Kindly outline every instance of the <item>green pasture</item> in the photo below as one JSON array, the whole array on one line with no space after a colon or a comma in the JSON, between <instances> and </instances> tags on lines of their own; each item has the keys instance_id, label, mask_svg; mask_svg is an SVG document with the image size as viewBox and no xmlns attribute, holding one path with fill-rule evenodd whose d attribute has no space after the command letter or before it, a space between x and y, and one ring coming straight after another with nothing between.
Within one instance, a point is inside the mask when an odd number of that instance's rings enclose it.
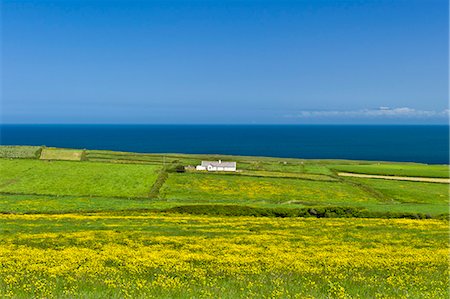
<instances>
[{"instance_id":1,"label":"green pasture","mask_svg":"<svg viewBox=\"0 0 450 299\"><path fill-rule=\"evenodd\" d=\"M400 181L377 179L353 178L351 180L370 187L380 192L390 200L402 203L429 204L449 204L449 185L447 184L422 182Z\"/></svg>"},{"instance_id":2,"label":"green pasture","mask_svg":"<svg viewBox=\"0 0 450 299\"><path fill-rule=\"evenodd\" d=\"M348 165L334 165L332 164L328 166L330 168L340 172L346 172L366 174L385 175L400 176L423 177L445 178L449 178L449 165L437 165L415 164L398 164L378 163L376 164L364 164L356 165L358 164Z\"/></svg>"},{"instance_id":3,"label":"green pasture","mask_svg":"<svg viewBox=\"0 0 450 299\"><path fill-rule=\"evenodd\" d=\"M262 177L271 178L291 178L307 180L320 181L338 181L338 177L327 175L314 173L294 172L285 172L273 171L259 170L261 171L255 170L239 170L239 172L210 172L204 171L200 172L193 170L188 171L188 173L198 174L213 175L219 175L242 176Z\"/></svg>"},{"instance_id":4,"label":"green pasture","mask_svg":"<svg viewBox=\"0 0 450 299\"><path fill-rule=\"evenodd\" d=\"M336 177L335 171L344 171L376 174L445 177L447 166L406 163L380 163L363 161L287 159L283 158L207 155L167 154L149 154L91 150L86 150L83 155L85 161L37 161L41 147L0 146L0 153L10 159L0 159L0 212L16 212L20 213L109 211L145 209L164 209L182 205L211 204L229 204L268 208L299 208L317 206L345 206L361 208L379 212L396 212L423 213L433 215L448 213L448 184ZM219 159L237 161L239 173L214 173L189 171L185 173L174 173L160 175L161 168L171 172L179 165L197 165L202 160L215 160ZM52 149L45 149L56 157L74 153L69 149ZM11 157L20 157L26 159L11 159Z\"/></svg>"},{"instance_id":5,"label":"green pasture","mask_svg":"<svg viewBox=\"0 0 450 299\"><path fill-rule=\"evenodd\" d=\"M160 192L162 198L181 201L186 200L196 200L202 202L213 202L217 200L227 200L236 202L241 201L261 201L273 203L286 203L313 204L324 203L373 202L377 200L374 197L360 189L341 182L316 181L288 178L275 178L232 175L198 173L185 173L183 174L171 174L162 188Z\"/></svg>"},{"instance_id":6,"label":"green pasture","mask_svg":"<svg viewBox=\"0 0 450 299\"><path fill-rule=\"evenodd\" d=\"M120 152L97 150L86 150L86 159L90 161L102 162L131 163L143 164L147 163L152 164L166 164L166 166L180 164L185 166L189 165L193 166L197 165L203 160L217 160L221 159L225 161L237 161L239 169L250 171L263 171L283 173L305 173L330 175L334 173L323 163L312 160L307 160L287 158L256 157L246 156L216 155L194 154L148 154L142 153ZM326 163L336 162L339 161L330 160ZM348 162L342 161L342 163L350 163Z\"/></svg>"},{"instance_id":7,"label":"green pasture","mask_svg":"<svg viewBox=\"0 0 450 299\"><path fill-rule=\"evenodd\" d=\"M151 187L157 177L160 167L153 165L119 164L90 162L51 161L33 160L12 160L0 159L0 168L1 172L0 181L0 193L28 194L63 195L74 195L120 197L147 197Z\"/></svg>"},{"instance_id":8,"label":"green pasture","mask_svg":"<svg viewBox=\"0 0 450 299\"><path fill-rule=\"evenodd\" d=\"M164 202L156 201L151 201L147 199L129 199L109 197L69 196L31 195L17 194L0 194L0 213L50 213L50 214L86 212L126 211L148 209L154 209L169 208L175 206L174 204L171 205Z\"/></svg>"},{"instance_id":9,"label":"green pasture","mask_svg":"<svg viewBox=\"0 0 450 299\"><path fill-rule=\"evenodd\" d=\"M148 164L163 164L164 160L163 156L151 154L146 154L126 152L119 152L96 150L86 150L86 159L90 161L97 162L104 162L125 163ZM176 159L167 159L167 163L171 163Z\"/></svg>"}]
</instances>

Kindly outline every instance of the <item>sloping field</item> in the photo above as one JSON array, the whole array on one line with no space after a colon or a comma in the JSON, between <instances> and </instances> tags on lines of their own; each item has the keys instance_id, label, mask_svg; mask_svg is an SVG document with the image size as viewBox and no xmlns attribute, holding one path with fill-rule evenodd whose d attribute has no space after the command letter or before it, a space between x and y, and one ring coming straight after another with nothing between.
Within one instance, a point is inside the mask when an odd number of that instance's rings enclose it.
<instances>
[{"instance_id":1,"label":"sloping field","mask_svg":"<svg viewBox=\"0 0 450 299\"><path fill-rule=\"evenodd\" d=\"M420 182L398 181L375 179L352 178L353 180L371 187L393 200L403 203L437 204L450 204L449 195L449 188L448 184L444 184Z\"/></svg>"},{"instance_id":2,"label":"sloping field","mask_svg":"<svg viewBox=\"0 0 450 299\"><path fill-rule=\"evenodd\" d=\"M187 154L154 154L109 151L99 150L86 150L86 159L90 161L101 162L128 163L134 163L141 164L145 163L154 164L162 164L166 163L166 165L181 164L185 166L190 165L194 166L199 164L203 160L211 161L221 159L225 161L238 161L238 169L252 171L265 171L283 173L296 173L319 174L329 175L333 173L327 166L312 160L312 161L298 159L286 158L257 157L247 156L213 155ZM344 161L341 163L350 163Z\"/></svg>"},{"instance_id":3,"label":"sloping field","mask_svg":"<svg viewBox=\"0 0 450 299\"><path fill-rule=\"evenodd\" d=\"M381 175L402 176L421 177L444 178L449 178L449 165L437 165L415 164L410 164L402 163L404 164L394 163L375 163L377 164L343 165L329 165L328 167L338 171L356 173L368 174Z\"/></svg>"},{"instance_id":4,"label":"sloping field","mask_svg":"<svg viewBox=\"0 0 450 299\"><path fill-rule=\"evenodd\" d=\"M90 161L99 162L106 162L125 163L148 164L164 164L164 157L160 155L125 152L104 151L100 150L86 150L86 159ZM167 163L171 163L176 159L171 159L167 158Z\"/></svg>"},{"instance_id":5,"label":"sloping field","mask_svg":"<svg viewBox=\"0 0 450 299\"><path fill-rule=\"evenodd\" d=\"M334 167L359 167L368 162L348 161L323 161L250 157L226 158L237 161L242 172L236 174L178 173L179 165L194 165L205 157L212 161L220 156L141 154L92 151L85 157L87 161L52 161L33 159L31 148L22 156L30 159L0 159L0 297L27 298L435 298L449 298L448 277L448 184L394 181L336 176ZM430 176L438 170L423 164L420 169L407 168L413 164L404 164L409 173L422 171ZM397 165L394 171L388 162L385 172L388 176L399 170Z\"/></svg>"},{"instance_id":6,"label":"sloping field","mask_svg":"<svg viewBox=\"0 0 450 299\"><path fill-rule=\"evenodd\" d=\"M48 195L7 194L0 194L0 213L55 213L94 212L121 211L129 211L146 209L165 208L175 206L161 202L150 201L146 198L142 199L135 199L107 197L76 196Z\"/></svg>"},{"instance_id":7,"label":"sloping field","mask_svg":"<svg viewBox=\"0 0 450 299\"><path fill-rule=\"evenodd\" d=\"M446 178L435 178L427 177L397 176L380 175L362 174L352 173L340 172L339 171L338 176L350 177L365 178L381 179L388 180L405 181L422 182L426 182L437 183L448 184L450 183L450 179Z\"/></svg>"},{"instance_id":8,"label":"sloping field","mask_svg":"<svg viewBox=\"0 0 450 299\"><path fill-rule=\"evenodd\" d=\"M0 215L0 227L7 232L0 235L0 296L19 298L105 298L150 298L409 298L448 298L448 225L446 221L430 220L356 219L321 219L183 216L179 215L153 215L117 216L104 214L91 216L75 215Z\"/></svg>"},{"instance_id":9,"label":"sloping field","mask_svg":"<svg viewBox=\"0 0 450 299\"><path fill-rule=\"evenodd\" d=\"M369 194L358 188L341 182L313 181L289 178L278 178L256 177L233 175L184 173L186 174L171 174L162 189L160 193L164 198L182 200L190 199L213 202L219 200L224 200L263 201L275 203L279 203L296 201L296 202L309 204L332 203L376 202L376 199Z\"/></svg>"},{"instance_id":10,"label":"sloping field","mask_svg":"<svg viewBox=\"0 0 450 299\"><path fill-rule=\"evenodd\" d=\"M316 205L361 207L380 212L406 212L438 215L448 212L448 191L442 186L431 187L425 183L407 185L409 190L404 190L402 182L383 183L337 176L332 169L340 168L357 169L366 169L375 168L377 172L391 175L395 172L421 173L429 175L442 173L446 166L405 163L371 163L363 161L320 160L306 160L278 158L172 154L146 154L104 151L87 151L86 161L81 162L14 160L0 160L0 191L5 197L5 211L26 211L26 205L17 203L17 210L14 204L16 194L29 194L29 198L20 197L20 203L25 203L28 199L34 211L57 211L58 204L53 201L31 196L38 195L59 196L61 200L60 211L84 211L105 209L109 210L141 208L163 208L189 204L232 204L249 205L267 208L285 207L294 208L308 207ZM171 173L168 181L158 180L159 184L154 184L159 170L165 165L168 171L173 170L178 165L195 165L203 159L214 159L238 160L239 173L218 174L189 172L182 174ZM99 203L108 198L151 198L151 203L129 202L129 206L112 200L110 208L91 200L84 201L83 197L102 197ZM0 147L13 156L31 157L39 147ZM73 201L78 201L82 208L77 209L67 196L79 196ZM46 152L65 154L73 154L70 150L59 151L54 149Z\"/></svg>"},{"instance_id":11,"label":"sloping field","mask_svg":"<svg viewBox=\"0 0 450 299\"><path fill-rule=\"evenodd\" d=\"M196 174L217 175L245 176L261 177L274 178L294 178L307 180L320 181L332 181L330 182L338 181L338 179L332 176L321 174L312 173L296 172L290 172L270 171L262 170L264 171L246 170L240 170L237 172L209 172L203 171L199 172L194 170L188 172Z\"/></svg>"},{"instance_id":12,"label":"sloping field","mask_svg":"<svg viewBox=\"0 0 450 299\"><path fill-rule=\"evenodd\" d=\"M76 161L80 161L82 160L84 151L82 150L67 149L49 148L43 148L40 157L41 160L61 160Z\"/></svg>"},{"instance_id":13,"label":"sloping field","mask_svg":"<svg viewBox=\"0 0 450 299\"><path fill-rule=\"evenodd\" d=\"M51 162L39 160L10 160L0 159L0 192L7 193L34 194L63 195L105 196L118 197L146 197L148 194L152 185L157 177L160 166L151 165L118 164L86 162L53 161Z\"/></svg>"}]
</instances>

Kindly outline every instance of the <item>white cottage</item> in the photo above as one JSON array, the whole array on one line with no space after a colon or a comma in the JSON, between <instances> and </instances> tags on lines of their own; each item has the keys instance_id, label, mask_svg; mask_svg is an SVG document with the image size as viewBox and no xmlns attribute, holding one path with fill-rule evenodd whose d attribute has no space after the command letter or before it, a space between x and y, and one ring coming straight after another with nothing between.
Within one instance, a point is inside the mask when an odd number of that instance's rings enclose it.
<instances>
[{"instance_id":1,"label":"white cottage","mask_svg":"<svg viewBox=\"0 0 450 299\"><path fill-rule=\"evenodd\" d=\"M220 160L218 161L203 161L202 160L201 165L196 166L196 170L219 171L228 171L235 172L236 170L236 162L224 162Z\"/></svg>"}]
</instances>

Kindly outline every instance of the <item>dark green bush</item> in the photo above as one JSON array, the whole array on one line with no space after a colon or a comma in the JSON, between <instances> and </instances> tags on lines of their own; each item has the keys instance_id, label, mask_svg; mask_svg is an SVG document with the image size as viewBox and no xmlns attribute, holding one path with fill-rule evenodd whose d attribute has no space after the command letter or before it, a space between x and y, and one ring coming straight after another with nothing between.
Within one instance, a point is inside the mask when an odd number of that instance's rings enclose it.
<instances>
[{"instance_id":1,"label":"dark green bush","mask_svg":"<svg viewBox=\"0 0 450 299\"><path fill-rule=\"evenodd\" d=\"M167 172L174 173L184 173L185 171L185 167L183 165L179 164L175 165L174 165L167 168Z\"/></svg>"}]
</instances>

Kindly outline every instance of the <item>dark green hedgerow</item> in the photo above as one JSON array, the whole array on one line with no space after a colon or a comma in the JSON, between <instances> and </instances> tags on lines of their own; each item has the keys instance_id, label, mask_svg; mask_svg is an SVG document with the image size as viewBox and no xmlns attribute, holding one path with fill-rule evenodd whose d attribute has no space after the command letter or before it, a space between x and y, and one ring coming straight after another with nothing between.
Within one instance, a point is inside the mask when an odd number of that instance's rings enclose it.
<instances>
[{"instance_id":1,"label":"dark green hedgerow","mask_svg":"<svg viewBox=\"0 0 450 299\"><path fill-rule=\"evenodd\" d=\"M42 150L42 146L0 146L0 158L12 158L33 159L38 159Z\"/></svg>"},{"instance_id":2,"label":"dark green hedgerow","mask_svg":"<svg viewBox=\"0 0 450 299\"><path fill-rule=\"evenodd\" d=\"M149 193L149 198L153 199L158 198L159 192L161 188L164 184L168 177L168 174L166 169L164 167L159 173L157 178L153 185L152 185L151 189Z\"/></svg>"},{"instance_id":3,"label":"dark green hedgerow","mask_svg":"<svg viewBox=\"0 0 450 299\"><path fill-rule=\"evenodd\" d=\"M449 214L444 214L434 215L419 213L391 212L375 212L369 211L363 208L347 207L320 207L298 208L271 208L255 207L236 205L186 205L163 209L153 208L141 208L137 207L112 210L80 209L71 209L56 211L30 211L26 212L22 211L18 212L12 211L0 211L0 214L65 214L70 213L93 214L99 213L113 215L140 215L150 213L156 213L171 214L175 213L196 215L227 216L275 217L282 218L294 217L327 218L363 218L396 219L402 218L411 219L436 219L449 220ZM161 178L166 176L162 174Z\"/></svg>"},{"instance_id":4,"label":"dark green hedgerow","mask_svg":"<svg viewBox=\"0 0 450 299\"><path fill-rule=\"evenodd\" d=\"M328 218L397 218L420 219L427 219L434 218L445 219L449 216L444 214L432 217L430 214L416 213L388 212L372 212L362 208L346 207L322 207L300 208L293 209L291 208L265 208L234 205L184 205L163 210L164 212L173 213L182 213L198 215L242 216L269 217L305 217Z\"/></svg>"}]
</instances>

